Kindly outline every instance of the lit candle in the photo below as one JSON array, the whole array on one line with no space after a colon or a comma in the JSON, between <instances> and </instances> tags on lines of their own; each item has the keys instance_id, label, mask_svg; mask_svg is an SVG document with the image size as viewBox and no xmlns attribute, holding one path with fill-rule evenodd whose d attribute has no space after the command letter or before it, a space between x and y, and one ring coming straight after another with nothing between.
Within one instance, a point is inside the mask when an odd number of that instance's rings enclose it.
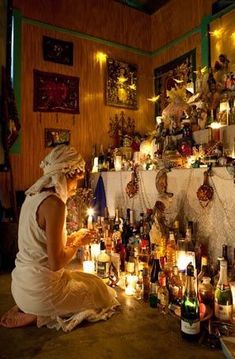
<instances>
[{"instance_id":1,"label":"lit candle","mask_svg":"<svg viewBox=\"0 0 235 359\"><path fill-rule=\"evenodd\" d=\"M94 262L92 261L86 260L88 261L83 261L83 272L88 273L94 273Z\"/></svg>"},{"instance_id":2,"label":"lit candle","mask_svg":"<svg viewBox=\"0 0 235 359\"><path fill-rule=\"evenodd\" d=\"M122 167L122 156L116 156L114 162L115 171L121 171Z\"/></svg>"},{"instance_id":3,"label":"lit candle","mask_svg":"<svg viewBox=\"0 0 235 359\"><path fill-rule=\"evenodd\" d=\"M93 218L94 212L93 208L88 208L87 213L88 214L87 227L89 229L93 229Z\"/></svg>"},{"instance_id":4,"label":"lit candle","mask_svg":"<svg viewBox=\"0 0 235 359\"><path fill-rule=\"evenodd\" d=\"M126 281L125 294L128 295L134 295L136 290L137 276L135 275L127 275L126 277Z\"/></svg>"}]
</instances>

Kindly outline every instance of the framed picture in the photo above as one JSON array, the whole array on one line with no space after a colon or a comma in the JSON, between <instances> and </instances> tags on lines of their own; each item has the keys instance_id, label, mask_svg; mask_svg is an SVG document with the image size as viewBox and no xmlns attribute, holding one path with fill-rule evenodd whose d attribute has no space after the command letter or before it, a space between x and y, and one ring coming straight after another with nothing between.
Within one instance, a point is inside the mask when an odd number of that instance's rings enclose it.
<instances>
[{"instance_id":1,"label":"framed picture","mask_svg":"<svg viewBox=\"0 0 235 359\"><path fill-rule=\"evenodd\" d=\"M73 43L52 38L51 38L47 36L43 36L43 56L44 60L71 66L73 65Z\"/></svg>"},{"instance_id":2,"label":"framed picture","mask_svg":"<svg viewBox=\"0 0 235 359\"><path fill-rule=\"evenodd\" d=\"M121 61L116 60L108 57L107 62L106 89L106 105L127 108L137 110L138 106L137 101L137 65L131 64Z\"/></svg>"},{"instance_id":3,"label":"framed picture","mask_svg":"<svg viewBox=\"0 0 235 359\"><path fill-rule=\"evenodd\" d=\"M41 112L62 112L74 114L79 114L79 78L55 73L44 72L36 70L34 70L34 97L33 110Z\"/></svg>"},{"instance_id":4,"label":"framed picture","mask_svg":"<svg viewBox=\"0 0 235 359\"><path fill-rule=\"evenodd\" d=\"M54 147L61 144L66 144L66 145L70 144L70 139L71 131L66 129L49 128L45 128L45 147Z\"/></svg>"},{"instance_id":5,"label":"framed picture","mask_svg":"<svg viewBox=\"0 0 235 359\"><path fill-rule=\"evenodd\" d=\"M156 102L156 116L161 115L163 110L168 104L167 94L167 90L171 90L176 85L178 80L183 80L183 82L188 84L193 87L193 91L195 88L195 75L194 71L196 70L196 51L195 49L191 51L162 66L154 70L155 84L155 94L160 96L160 100Z\"/></svg>"}]
</instances>

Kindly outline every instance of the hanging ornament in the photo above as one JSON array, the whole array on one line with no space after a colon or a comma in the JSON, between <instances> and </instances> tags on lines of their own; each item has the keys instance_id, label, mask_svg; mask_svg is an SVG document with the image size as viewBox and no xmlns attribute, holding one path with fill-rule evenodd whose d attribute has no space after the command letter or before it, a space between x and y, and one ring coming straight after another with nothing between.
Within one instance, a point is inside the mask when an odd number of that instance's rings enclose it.
<instances>
[{"instance_id":1,"label":"hanging ornament","mask_svg":"<svg viewBox=\"0 0 235 359\"><path fill-rule=\"evenodd\" d=\"M210 186L209 182L209 178L210 170L208 170L204 172L204 179L203 183L199 188L197 191L197 197L199 200L200 205L204 208L207 207L207 206L212 199L213 197L214 191L212 186Z\"/></svg>"},{"instance_id":2,"label":"hanging ornament","mask_svg":"<svg viewBox=\"0 0 235 359\"><path fill-rule=\"evenodd\" d=\"M133 171L131 175L131 181L129 182L128 183L125 190L126 190L127 195L131 198L132 198L137 194L139 189L138 180L137 176L136 171Z\"/></svg>"}]
</instances>

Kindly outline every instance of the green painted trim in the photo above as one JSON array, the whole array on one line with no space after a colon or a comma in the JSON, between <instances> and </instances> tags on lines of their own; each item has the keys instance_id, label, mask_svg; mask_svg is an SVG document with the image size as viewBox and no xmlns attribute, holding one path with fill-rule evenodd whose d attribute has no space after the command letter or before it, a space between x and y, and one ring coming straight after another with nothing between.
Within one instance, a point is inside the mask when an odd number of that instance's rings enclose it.
<instances>
[{"instance_id":1,"label":"green painted trim","mask_svg":"<svg viewBox=\"0 0 235 359\"><path fill-rule=\"evenodd\" d=\"M22 30L21 32L22 24L22 19L21 12L17 10L13 9L14 27L14 56L12 60L13 62L13 71L14 69L13 78L13 86L14 90L17 109L19 117L20 120L21 118L21 44L22 34L21 36ZM21 145L21 130L20 133L16 141L11 148L10 153L20 153Z\"/></svg>"},{"instance_id":2,"label":"green painted trim","mask_svg":"<svg viewBox=\"0 0 235 359\"><path fill-rule=\"evenodd\" d=\"M96 42L109 46L121 49L135 53L139 55L146 56L151 56L151 52L142 50L139 49L134 47L123 45L119 43L114 42L95 37L95 36L76 31L63 28L46 23L41 22L36 20L23 17L23 21L28 24L32 25L39 26L42 28L55 31L62 33L69 34L80 38L83 39Z\"/></svg>"},{"instance_id":3,"label":"green painted trim","mask_svg":"<svg viewBox=\"0 0 235 359\"><path fill-rule=\"evenodd\" d=\"M158 55L162 52L178 44L189 37L196 33L199 33L201 28L198 26L189 31L185 33L179 37L171 41L165 45L160 48L156 50L151 53L151 57L157 56Z\"/></svg>"},{"instance_id":4,"label":"green painted trim","mask_svg":"<svg viewBox=\"0 0 235 359\"><path fill-rule=\"evenodd\" d=\"M206 16L202 18L201 27L201 65L209 67L210 62L209 60L209 56L210 52L209 49L210 45L208 29L211 18L211 16Z\"/></svg>"}]
</instances>

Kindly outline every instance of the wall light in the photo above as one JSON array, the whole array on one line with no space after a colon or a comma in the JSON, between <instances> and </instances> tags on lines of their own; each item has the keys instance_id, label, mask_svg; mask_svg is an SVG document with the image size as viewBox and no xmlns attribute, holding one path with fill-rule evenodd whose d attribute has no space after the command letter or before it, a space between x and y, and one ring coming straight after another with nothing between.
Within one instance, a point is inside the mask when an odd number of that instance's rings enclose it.
<instances>
[{"instance_id":1,"label":"wall light","mask_svg":"<svg viewBox=\"0 0 235 359\"><path fill-rule=\"evenodd\" d=\"M217 39L221 38L224 31L224 29L222 28L218 29L213 30L215 31L209 32L211 36L213 36L217 38Z\"/></svg>"},{"instance_id":2,"label":"wall light","mask_svg":"<svg viewBox=\"0 0 235 359\"><path fill-rule=\"evenodd\" d=\"M101 65L106 62L107 56L108 58L107 54L106 54L102 52L98 52L96 53L96 57L97 63L98 61L100 65Z\"/></svg>"}]
</instances>

